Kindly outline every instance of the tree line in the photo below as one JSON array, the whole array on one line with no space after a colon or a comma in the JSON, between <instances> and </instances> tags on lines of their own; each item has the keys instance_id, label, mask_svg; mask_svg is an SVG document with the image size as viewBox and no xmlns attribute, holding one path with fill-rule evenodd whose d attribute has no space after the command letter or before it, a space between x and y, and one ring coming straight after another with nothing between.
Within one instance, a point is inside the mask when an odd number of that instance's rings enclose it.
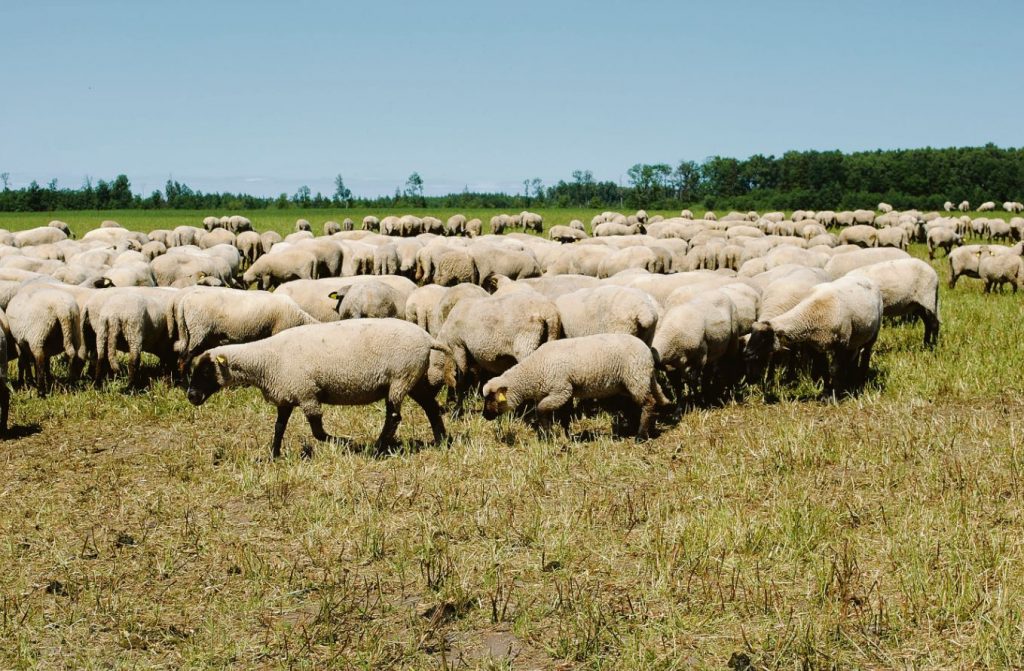
<instances>
[{"instance_id":1,"label":"tree line","mask_svg":"<svg viewBox=\"0 0 1024 671\"><path fill-rule=\"evenodd\" d=\"M33 180L26 188L10 189L8 173L1 173L0 211L151 209L227 210L360 207L369 208L430 207L459 208L499 208L548 207L677 209L683 207L750 210L807 209L872 207L883 200L898 208L939 209L945 201L968 200L976 205L983 201L1024 200L1024 148L1002 148L989 144L982 147L907 149L845 153L837 151L789 151L778 157L758 154L745 159L711 156L700 162L685 159L676 164L635 164L627 170L628 184L596 180L590 170L574 170L570 178L546 187L539 178L525 179L521 193L484 193L465 191L439 196L424 196L424 179L415 171L392 195L366 198L354 195L337 174L333 194L312 193L307 185L293 193L269 197L230 193L203 193L173 179L147 196L132 192L128 177L122 174L109 181L86 179L80 188L61 188L54 179L43 187Z\"/></svg>"}]
</instances>

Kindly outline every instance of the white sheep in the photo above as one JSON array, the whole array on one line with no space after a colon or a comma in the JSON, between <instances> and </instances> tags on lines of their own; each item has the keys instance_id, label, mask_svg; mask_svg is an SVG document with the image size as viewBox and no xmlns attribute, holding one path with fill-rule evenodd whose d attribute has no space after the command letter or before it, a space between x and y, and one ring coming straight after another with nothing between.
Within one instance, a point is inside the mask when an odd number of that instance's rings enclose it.
<instances>
[{"instance_id":1,"label":"white sheep","mask_svg":"<svg viewBox=\"0 0 1024 671\"><path fill-rule=\"evenodd\" d=\"M829 358L828 374L825 381L825 391L844 391L863 384L867 375L871 353L879 332L883 310L883 302L878 286L865 277L843 277L832 282L816 286L810 294L790 310L769 320L756 322L746 344L744 354L751 377L756 378L761 376L773 353L785 350L808 348Z\"/></svg>"},{"instance_id":2,"label":"white sheep","mask_svg":"<svg viewBox=\"0 0 1024 671\"><path fill-rule=\"evenodd\" d=\"M50 357L63 352L71 363L71 381L77 379L86 354L81 347L81 311L74 295L53 285L45 283L32 283L21 288L5 307L12 338L19 354L19 381L24 382L29 370L34 366L36 388L40 396L45 396L51 384Z\"/></svg>"},{"instance_id":3,"label":"white sheep","mask_svg":"<svg viewBox=\"0 0 1024 671\"><path fill-rule=\"evenodd\" d=\"M300 326L255 342L217 347L200 356L192 371L187 396L192 405L201 405L213 394L226 386L256 386L277 411L271 454L280 457L282 439L292 411L297 407L305 414L315 440L341 442L325 432L322 420L322 405L362 405L385 400L385 421L375 445L378 454L390 446L401 420L401 404L407 395L422 407L430 423L435 443L445 443L446 433L434 392L425 380L431 349L439 346L427 333L415 325L398 319L359 319L335 323Z\"/></svg>"},{"instance_id":4,"label":"white sheep","mask_svg":"<svg viewBox=\"0 0 1024 671\"><path fill-rule=\"evenodd\" d=\"M606 400L625 397L632 407L627 409L627 431L644 441L654 433L656 405L668 403L656 381L654 356L645 342L627 334L602 334L545 343L517 364L487 382L483 388L484 400L483 416L491 420L526 403L535 403L541 432L546 432L555 413L570 406L574 399L591 399ZM559 414L564 426L568 421L568 413Z\"/></svg>"},{"instance_id":5,"label":"white sheep","mask_svg":"<svg viewBox=\"0 0 1024 671\"><path fill-rule=\"evenodd\" d=\"M555 300L560 316L563 333L567 339L605 333L623 333L637 337L649 345L652 341L658 324L659 306L649 294L638 289L627 287L609 285L590 288L583 288L563 295Z\"/></svg>"},{"instance_id":6,"label":"white sheep","mask_svg":"<svg viewBox=\"0 0 1024 671\"><path fill-rule=\"evenodd\" d=\"M334 290L327 297L336 301L335 309L341 319L404 317L404 308L407 296L385 283L375 280L364 281Z\"/></svg>"},{"instance_id":7,"label":"white sheep","mask_svg":"<svg viewBox=\"0 0 1024 671\"><path fill-rule=\"evenodd\" d=\"M985 281L984 292L988 293L994 288L1000 292L1004 285L1009 283L1014 294L1020 286L1024 286L1024 260L1020 255L1012 253L995 253L989 249L981 251L981 257L978 264L978 273L980 278Z\"/></svg>"},{"instance_id":8,"label":"white sheep","mask_svg":"<svg viewBox=\"0 0 1024 671\"><path fill-rule=\"evenodd\" d=\"M865 277L873 281L878 287L881 293L883 304L883 315L895 317L912 316L920 318L924 324L924 345L931 348L937 343L940 329L939 308L939 276L929 264L919 259L902 259L867 265L850 272L848 277Z\"/></svg>"}]
</instances>

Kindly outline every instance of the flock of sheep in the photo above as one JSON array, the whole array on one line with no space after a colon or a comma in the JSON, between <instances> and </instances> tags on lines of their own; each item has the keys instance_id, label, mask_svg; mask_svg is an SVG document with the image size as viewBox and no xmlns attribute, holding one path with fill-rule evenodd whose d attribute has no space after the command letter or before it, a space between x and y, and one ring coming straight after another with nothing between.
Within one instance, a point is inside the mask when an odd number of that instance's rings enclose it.
<instances>
[{"instance_id":1,"label":"flock of sheep","mask_svg":"<svg viewBox=\"0 0 1024 671\"><path fill-rule=\"evenodd\" d=\"M187 398L197 406L225 385L255 385L278 410L272 449L277 456L292 409L301 408L317 440L332 440L322 424L322 405L386 402L386 417L375 447L382 451L393 442L406 395L425 410L437 443L447 439L437 391L447 386L451 413L461 412L468 396L480 392L486 418L523 407L546 433L553 421L567 424L578 401L623 415L618 429L645 439L653 433L657 416L676 416L690 404L712 402L744 383L757 384L768 367L790 371L806 365L828 392L847 392L863 385L884 315L911 317L924 322L924 344L931 347L939 336L938 276L931 266L905 252L911 239L947 250L954 284L963 275L984 279L987 287L1024 281L1021 247L993 244L1022 239L1024 218L1008 222L896 211L882 202L878 211L708 214L697 220L689 210L671 218L605 212L590 221L552 227L546 240L540 215L495 215L485 236L480 219L401 216L326 223L319 237L305 219L285 238L274 232L258 233L244 216L207 217L201 226L137 233L109 221L74 240L63 222L16 233L0 231L0 370L6 376L8 352L18 360L18 380L45 395L52 384L50 358L64 354L72 381L87 371L97 385L124 365L130 383L138 384L142 353L156 355L166 375L188 384ZM0 425L6 430L10 397L6 384L0 384ZM987 237L988 244L959 246L968 236Z\"/></svg>"}]
</instances>

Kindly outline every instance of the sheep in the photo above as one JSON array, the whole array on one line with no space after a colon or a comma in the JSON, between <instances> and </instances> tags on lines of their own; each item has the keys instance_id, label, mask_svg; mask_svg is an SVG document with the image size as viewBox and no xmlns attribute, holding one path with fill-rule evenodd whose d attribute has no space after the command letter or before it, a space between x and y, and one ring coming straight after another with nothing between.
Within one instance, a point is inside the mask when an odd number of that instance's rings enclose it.
<instances>
[{"instance_id":1,"label":"sheep","mask_svg":"<svg viewBox=\"0 0 1024 671\"><path fill-rule=\"evenodd\" d=\"M322 322L339 320L339 315L336 309L336 301L328 297L332 292L355 284L367 282L378 282L387 284L400 293L402 306L416 287L414 283L405 277L386 275L380 276L360 276L337 278L323 278L316 280L295 280L282 284L275 290L275 294L292 298L303 310Z\"/></svg>"},{"instance_id":2,"label":"sheep","mask_svg":"<svg viewBox=\"0 0 1024 671\"><path fill-rule=\"evenodd\" d=\"M615 222L605 222L598 225L592 229L592 233L596 237L645 234L646 230L643 224L638 223L631 225L627 225Z\"/></svg>"},{"instance_id":3,"label":"sheep","mask_svg":"<svg viewBox=\"0 0 1024 671\"><path fill-rule=\"evenodd\" d=\"M108 370L120 371L116 354L119 349L129 354L127 372L129 383L134 386L137 382L142 353L147 352L158 356L165 367L172 370L174 362L173 342L168 329L167 314L177 290L163 288L131 288L96 292L83 306L81 316L84 341L94 343L95 362L94 377L95 384L100 384Z\"/></svg>"},{"instance_id":4,"label":"sheep","mask_svg":"<svg viewBox=\"0 0 1024 671\"><path fill-rule=\"evenodd\" d=\"M969 211L970 207L969 201L963 200L957 207L958 211L965 212Z\"/></svg>"},{"instance_id":5,"label":"sheep","mask_svg":"<svg viewBox=\"0 0 1024 671\"><path fill-rule=\"evenodd\" d=\"M762 375L771 355L776 352L807 347L830 360L825 381L825 392L845 391L861 386L866 380L872 350L879 333L883 309L882 297L878 287L872 280L864 277L843 277L834 281L816 286L806 298L782 315L755 323L745 347L744 355L750 376L755 379Z\"/></svg>"},{"instance_id":6,"label":"sheep","mask_svg":"<svg viewBox=\"0 0 1024 671\"><path fill-rule=\"evenodd\" d=\"M1016 293L1019 287L1024 286L1024 260L1018 254L1010 253L993 253L990 249L982 250L978 265L978 273L981 279L985 281L984 292L988 293L994 288L1001 292L1003 287L1007 282L1011 285L1013 293Z\"/></svg>"},{"instance_id":7,"label":"sheep","mask_svg":"<svg viewBox=\"0 0 1024 671\"><path fill-rule=\"evenodd\" d=\"M312 232L312 228L311 224L308 220L299 218L295 223L294 232Z\"/></svg>"},{"instance_id":8,"label":"sheep","mask_svg":"<svg viewBox=\"0 0 1024 671\"><path fill-rule=\"evenodd\" d=\"M479 237L482 233L482 221L476 217L468 221L465 226L465 233L470 237Z\"/></svg>"},{"instance_id":9,"label":"sheep","mask_svg":"<svg viewBox=\"0 0 1024 671\"><path fill-rule=\"evenodd\" d=\"M455 214L448 218L445 231L447 235L463 235L466 231L467 218L461 214Z\"/></svg>"},{"instance_id":10,"label":"sheep","mask_svg":"<svg viewBox=\"0 0 1024 671\"><path fill-rule=\"evenodd\" d=\"M317 257L312 253L302 249L288 249L283 251L266 254L257 259L244 273L242 279L244 286L249 286L258 281L261 289L266 290L292 280L299 279L315 279L319 277L317 270Z\"/></svg>"},{"instance_id":11,"label":"sheep","mask_svg":"<svg viewBox=\"0 0 1024 671\"><path fill-rule=\"evenodd\" d=\"M266 337L295 326L319 323L316 319L306 312L290 297L261 291L245 291L225 288L197 287L176 293L167 312L169 331L177 336L173 351L178 353L179 372L185 373L194 356L219 344L247 342Z\"/></svg>"},{"instance_id":12,"label":"sheep","mask_svg":"<svg viewBox=\"0 0 1024 671\"><path fill-rule=\"evenodd\" d=\"M337 222L332 220L330 221L326 221L323 226L323 232L324 236L329 236L342 231L342 226Z\"/></svg>"},{"instance_id":13,"label":"sheep","mask_svg":"<svg viewBox=\"0 0 1024 671\"><path fill-rule=\"evenodd\" d=\"M433 272L433 282L441 286L451 286L463 283L479 283L480 277L473 256L467 249L453 249L444 253L438 258L436 267Z\"/></svg>"},{"instance_id":14,"label":"sheep","mask_svg":"<svg viewBox=\"0 0 1024 671\"><path fill-rule=\"evenodd\" d=\"M893 248L874 248L872 249L856 249L843 253L836 253L824 266L824 270L835 280L856 268L874 263L911 257L907 252Z\"/></svg>"},{"instance_id":15,"label":"sheep","mask_svg":"<svg viewBox=\"0 0 1024 671\"><path fill-rule=\"evenodd\" d=\"M337 323L301 326L255 342L217 347L199 357L192 371L187 394L188 401L196 406L202 405L212 394L227 386L256 386L277 410L271 453L274 458L279 457L286 426L294 408L300 408L308 421L314 438L319 441L342 442L326 433L322 420L322 405L364 405L385 399L385 421L375 444L375 451L382 454L391 444L401 420L401 404L408 395L426 412L436 445L444 444L447 436L435 394L425 380L431 350L441 346L416 325L398 319L361 319Z\"/></svg>"},{"instance_id":16,"label":"sheep","mask_svg":"<svg viewBox=\"0 0 1024 671\"><path fill-rule=\"evenodd\" d=\"M734 374L713 375L718 363L727 361L737 352L739 332L735 305L729 297L721 291L710 290L680 304L669 307L661 317L651 347L667 372L675 392L678 411L683 409L683 383L687 383L695 394L699 391L707 402L714 396L710 387L717 381L731 381Z\"/></svg>"},{"instance_id":17,"label":"sheep","mask_svg":"<svg viewBox=\"0 0 1024 671\"><path fill-rule=\"evenodd\" d=\"M634 288L610 285L584 288L562 295L554 300L559 312L563 332L566 338L575 338L604 333L625 333L639 338L649 345L653 339L658 322L659 306L649 294Z\"/></svg>"},{"instance_id":18,"label":"sheep","mask_svg":"<svg viewBox=\"0 0 1024 671\"><path fill-rule=\"evenodd\" d=\"M570 243L590 237L581 229L575 228L570 226L556 225L549 230L549 239L562 243Z\"/></svg>"},{"instance_id":19,"label":"sheep","mask_svg":"<svg viewBox=\"0 0 1024 671\"><path fill-rule=\"evenodd\" d=\"M335 309L341 319L404 317L404 308L407 296L387 284L374 280L356 283L334 290L328 294L328 298L336 301Z\"/></svg>"},{"instance_id":20,"label":"sheep","mask_svg":"<svg viewBox=\"0 0 1024 671\"><path fill-rule=\"evenodd\" d=\"M897 227L889 227L878 230L876 236L876 243L878 247L894 247L905 251L909 245L909 235L905 229Z\"/></svg>"},{"instance_id":21,"label":"sheep","mask_svg":"<svg viewBox=\"0 0 1024 671\"><path fill-rule=\"evenodd\" d=\"M539 265L532 251L515 249L502 245L495 245L476 242L467 249L472 257L478 278L481 283L490 275L502 275L515 279L535 277L541 274Z\"/></svg>"},{"instance_id":22,"label":"sheep","mask_svg":"<svg viewBox=\"0 0 1024 671\"><path fill-rule=\"evenodd\" d=\"M434 353L432 367L442 369L444 382L455 390L456 410L460 409L463 396L469 385L469 374L493 375L502 373L517 362L521 361L543 343L557 339L561 332L560 316L555 303L535 292L514 292L506 295L458 301L441 325L438 338L448 349L444 354Z\"/></svg>"},{"instance_id":23,"label":"sheep","mask_svg":"<svg viewBox=\"0 0 1024 671\"><path fill-rule=\"evenodd\" d=\"M40 227L14 233L14 246L19 247L26 247L45 244L51 244L68 239L68 235L62 230L58 228L46 226L47 227Z\"/></svg>"},{"instance_id":24,"label":"sheep","mask_svg":"<svg viewBox=\"0 0 1024 671\"><path fill-rule=\"evenodd\" d=\"M260 237L261 243L264 254L269 253L274 245L283 241L282 235L275 231L267 231L259 235Z\"/></svg>"},{"instance_id":25,"label":"sheep","mask_svg":"<svg viewBox=\"0 0 1024 671\"><path fill-rule=\"evenodd\" d=\"M235 234L228 230L222 228L218 228L213 231L204 234L198 242L198 246L202 249L208 249L220 244L226 244L234 246L236 239Z\"/></svg>"},{"instance_id":26,"label":"sheep","mask_svg":"<svg viewBox=\"0 0 1024 671\"><path fill-rule=\"evenodd\" d=\"M939 226L928 230L926 239L929 259L934 259L936 251L940 248L946 250L947 258L952 248L962 244L962 236L953 230L943 226Z\"/></svg>"},{"instance_id":27,"label":"sheep","mask_svg":"<svg viewBox=\"0 0 1024 671\"><path fill-rule=\"evenodd\" d=\"M840 244L851 244L863 247L873 247L877 246L877 234L876 230L873 226L859 224L848 227L841 231L838 238Z\"/></svg>"},{"instance_id":28,"label":"sheep","mask_svg":"<svg viewBox=\"0 0 1024 671\"><path fill-rule=\"evenodd\" d=\"M1012 229L1009 223L1000 219L989 219L986 228L989 241L994 241L998 239L1005 240L1010 240L1012 236Z\"/></svg>"},{"instance_id":29,"label":"sheep","mask_svg":"<svg viewBox=\"0 0 1024 671\"><path fill-rule=\"evenodd\" d=\"M954 204L952 202L948 200L944 202L943 207L944 211L949 212L953 211L955 208Z\"/></svg>"},{"instance_id":30,"label":"sheep","mask_svg":"<svg viewBox=\"0 0 1024 671\"><path fill-rule=\"evenodd\" d=\"M536 404L539 430L542 436L550 427L553 415L577 399L608 400L621 397L627 398L633 407L627 410L627 432L635 434L638 440L646 440L654 434L656 405L668 403L655 378L655 359L647 344L628 334L598 334L565 341L546 342L520 362L487 382L483 388L484 402L483 415L489 421L528 402ZM563 426L567 425L568 413L561 414Z\"/></svg>"},{"instance_id":31,"label":"sheep","mask_svg":"<svg viewBox=\"0 0 1024 671\"><path fill-rule=\"evenodd\" d=\"M102 220L100 226L102 228L122 228L121 224L114 220Z\"/></svg>"},{"instance_id":32,"label":"sheep","mask_svg":"<svg viewBox=\"0 0 1024 671\"><path fill-rule=\"evenodd\" d=\"M865 277L873 281L880 289L883 305L883 316L901 317L910 315L920 318L924 324L924 347L934 347L938 340L940 325L938 299L939 278L935 270L928 264L921 260L911 258L877 263L861 267L849 273L848 277Z\"/></svg>"},{"instance_id":33,"label":"sheep","mask_svg":"<svg viewBox=\"0 0 1024 671\"><path fill-rule=\"evenodd\" d=\"M48 223L48 226L61 230L69 239L74 237L74 236L67 223L59 220L53 220Z\"/></svg>"},{"instance_id":34,"label":"sheep","mask_svg":"<svg viewBox=\"0 0 1024 671\"><path fill-rule=\"evenodd\" d=\"M439 325L435 324L433 317L438 304L449 289L435 284L429 284L416 289L407 297L404 308L404 319L418 325L433 336L437 335Z\"/></svg>"},{"instance_id":35,"label":"sheep","mask_svg":"<svg viewBox=\"0 0 1024 671\"><path fill-rule=\"evenodd\" d=\"M996 204L992 201L987 201L978 206L977 211L980 212L992 211L996 209Z\"/></svg>"},{"instance_id":36,"label":"sheep","mask_svg":"<svg viewBox=\"0 0 1024 671\"><path fill-rule=\"evenodd\" d=\"M362 220L362 229L369 231L380 231L380 221L377 217L367 215Z\"/></svg>"},{"instance_id":37,"label":"sheep","mask_svg":"<svg viewBox=\"0 0 1024 671\"><path fill-rule=\"evenodd\" d=\"M880 202L877 206L878 210L883 213L891 213L893 210L893 206L889 204L884 202Z\"/></svg>"},{"instance_id":38,"label":"sheep","mask_svg":"<svg viewBox=\"0 0 1024 671\"><path fill-rule=\"evenodd\" d=\"M156 281L153 273L150 264L144 261L120 265L114 266L103 273L102 277L94 284L97 288L112 287L156 287Z\"/></svg>"},{"instance_id":39,"label":"sheep","mask_svg":"<svg viewBox=\"0 0 1024 671\"><path fill-rule=\"evenodd\" d=\"M5 308L12 338L19 354L19 382L24 382L27 373L34 363L35 383L39 396L45 396L52 381L49 361L52 356L64 352L71 362L71 381L77 378L85 353L81 346L81 312L74 295L53 285L41 283L22 287Z\"/></svg>"}]
</instances>

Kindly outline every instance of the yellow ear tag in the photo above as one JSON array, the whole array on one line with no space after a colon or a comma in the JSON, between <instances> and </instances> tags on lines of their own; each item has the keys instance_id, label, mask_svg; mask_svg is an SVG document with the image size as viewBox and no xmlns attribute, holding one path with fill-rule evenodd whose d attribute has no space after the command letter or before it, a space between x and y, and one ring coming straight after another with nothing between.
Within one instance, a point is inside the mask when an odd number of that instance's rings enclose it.
<instances>
[{"instance_id":1,"label":"yellow ear tag","mask_svg":"<svg viewBox=\"0 0 1024 671\"><path fill-rule=\"evenodd\" d=\"M225 364L227 359L223 356L217 356L216 361L220 364Z\"/></svg>"},{"instance_id":2,"label":"yellow ear tag","mask_svg":"<svg viewBox=\"0 0 1024 671\"><path fill-rule=\"evenodd\" d=\"M507 399L505 393L499 391L496 395L496 400L499 402L506 402Z\"/></svg>"}]
</instances>

